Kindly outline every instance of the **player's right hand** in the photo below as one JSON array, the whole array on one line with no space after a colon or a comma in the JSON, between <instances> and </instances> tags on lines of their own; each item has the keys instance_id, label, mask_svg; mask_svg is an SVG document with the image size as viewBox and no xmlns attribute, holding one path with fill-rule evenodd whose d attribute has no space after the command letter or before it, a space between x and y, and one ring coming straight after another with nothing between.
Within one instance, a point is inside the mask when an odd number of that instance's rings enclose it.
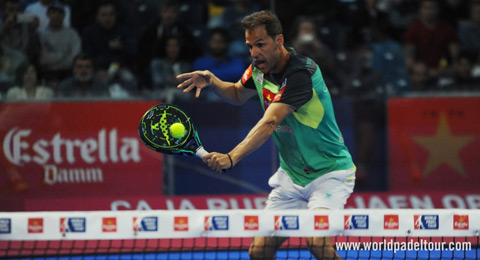
<instances>
[{"instance_id":1,"label":"player's right hand","mask_svg":"<svg viewBox=\"0 0 480 260\"><path fill-rule=\"evenodd\" d=\"M216 152L211 152L213 153L209 153L202 157L202 161L210 167L210 168L219 173L231 169L233 166L227 154L218 153Z\"/></svg>"},{"instance_id":2,"label":"player's right hand","mask_svg":"<svg viewBox=\"0 0 480 260\"><path fill-rule=\"evenodd\" d=\"M196 87L196 91L195 96L197 99L200 95L200 93L203 88L207 87L213 83L213 78L211 72L207 70L203 71L196 71L188 73L181 74L177 76L177 79L186 79L176 87L180 89L184 88L183 92L185 93L190 91Z\"/></svg>"}]
</instances>

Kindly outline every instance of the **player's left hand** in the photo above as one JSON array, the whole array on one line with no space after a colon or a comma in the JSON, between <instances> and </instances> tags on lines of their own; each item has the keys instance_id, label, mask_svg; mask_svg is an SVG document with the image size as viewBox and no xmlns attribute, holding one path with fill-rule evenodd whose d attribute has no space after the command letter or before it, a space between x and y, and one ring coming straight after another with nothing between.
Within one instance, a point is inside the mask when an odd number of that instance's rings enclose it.
<instances>
[{"instance_id":1,"label":"player's left hand","mask_svg":"<svg viewBox=\"0 0 480 260\"><path fill-rule=\"evenodd\" d=\"M184 88L183 92L189 92L193 89L196 88L195 97L198 98L202 89L212 84L213 82L212 76L210 71L204 70L206 71L193 71L195 72L181 74L177 76L177 79L181 80L185 80L176 87L179 88Z\"/></svg>"},{"instance_id":2,"label":"player's left hand","mask_svg":"<svg viewBox=\"0 0 480 260\"><path fill-rule=\"evenodd\" d=\"M232 168L233 166L231 161L228 155L220 153L214 152L211 153L209 153L202 158L203 162L207 164L210 168L217 172L223 172Z\"/></svg>"}]
</instances>

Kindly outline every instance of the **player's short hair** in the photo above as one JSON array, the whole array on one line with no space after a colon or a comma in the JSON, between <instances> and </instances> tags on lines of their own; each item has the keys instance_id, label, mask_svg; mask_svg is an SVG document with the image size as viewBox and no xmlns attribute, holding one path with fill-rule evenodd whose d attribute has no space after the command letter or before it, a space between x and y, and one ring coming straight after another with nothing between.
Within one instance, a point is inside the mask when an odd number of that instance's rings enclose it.
<instances>
[{"instance_id":1,"label":"player's short hair","mask_svg":"<svg viewBox=\"0 0 480 260\"><path fill-rule=\"evenodd\" d=\"M258 11L260 12L255 12L245 17L242 21L242 25L245 30L250 30L262 25L265 26L267 34L272 38L274 38L278 35L283 33L282 26L278 18L275 14L270 11Z\"/></svg>"}]
</instances>

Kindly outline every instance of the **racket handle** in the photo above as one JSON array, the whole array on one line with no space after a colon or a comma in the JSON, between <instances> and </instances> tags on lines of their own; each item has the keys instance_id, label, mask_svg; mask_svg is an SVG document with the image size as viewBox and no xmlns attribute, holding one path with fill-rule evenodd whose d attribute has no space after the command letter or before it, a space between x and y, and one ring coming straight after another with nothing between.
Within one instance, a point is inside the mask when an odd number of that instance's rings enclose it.
<instances>
[{"instance_id":1,"label":"racket handle","mask_svg":"<svg viewBox=\"0 0 480 260\"><path fill-rule=\"evenodd\" d=\"M195 155L200 158L203 158L204 155L208 154L208 153L204 148L203 146L200 146L197 150Z\"/></svg>"},{"instance_id":2,"label":"racket handle","mask_svg":"<svg viewBox=\"0 0 480 260\"><path fill-rule=\"evenodd\" d=\"M204 148L203 146L200 146L197 150L195 155L200 158L202 159L204 155L208 154L208 153ZM222 172L226 172L226 170L224 169L222 169ZM209 160L208 158L207 163Z\"/></svg>"}]
</instances>

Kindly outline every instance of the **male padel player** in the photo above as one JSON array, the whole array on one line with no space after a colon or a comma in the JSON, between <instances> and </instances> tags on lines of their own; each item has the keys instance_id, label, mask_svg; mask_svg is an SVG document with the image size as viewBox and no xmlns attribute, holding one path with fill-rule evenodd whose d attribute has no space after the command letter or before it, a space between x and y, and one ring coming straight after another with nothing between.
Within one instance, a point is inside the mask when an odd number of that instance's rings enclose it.
<instances>
[{"instance_id":1,"label":"male padel player","mask_svg":"<svg viewBox=\"0 0 480 260\"><path fill-rule=\"evenodd\" d=\"M343 209L347 199L353 191L355 176L355 167L350 154L344 143L342 136L335 119L330 94L317 64L309 58L298 55L294 50L284 47L284 38L281 24L276 16L268 11L260 11L245 17L242 22L245 32L246 42L253 60L241 79L235 83L222 81L209 71L197 71L177 76L185 81L177 86L184 89L184 93L196 89L196 98L200 95L201 90L208 86L219 96L230 103L242 104L257 93L265 111L263 116L250 131L244 140L228 153L211 152L203 157L203 161L216 172L234 167L241 160L262 145L272 134L279 151L280 165L277 171L269 180L269 184L273 189L269 195L265 208L271 210L294 209ZM273 259L277 248L288 238L270 237L255 237L249 251L251 259ZM330 238L310 237L306 239L312 254L318 259L341 259L332 246Z\"/></svg>"}]
</instances>

